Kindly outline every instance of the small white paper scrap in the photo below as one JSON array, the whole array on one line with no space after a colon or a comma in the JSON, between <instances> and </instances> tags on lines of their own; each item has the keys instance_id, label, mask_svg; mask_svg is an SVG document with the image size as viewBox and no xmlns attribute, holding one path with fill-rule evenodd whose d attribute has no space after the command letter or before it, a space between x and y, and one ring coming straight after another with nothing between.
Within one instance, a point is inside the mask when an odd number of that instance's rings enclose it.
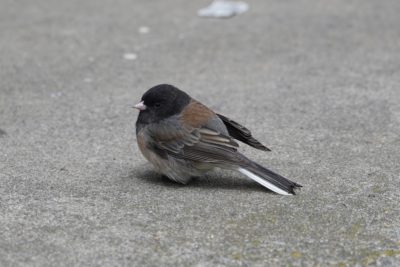
<instances>
[{"instance_id":1,"label":"small white paper scrap","mask_svg":"<svg viewBox=\"0 0 400 267\"><path fill-rule=\"evenodd\" d=\"M127 53L123 55L124 59L127 60L133 60L137 59L137 55L133 53Z\"/></svg>"},{"instance_id":2,"label":"small white paper scrap","mask_svg":"<svg viewBox=\"0 0 400 267\"><path fill-rule=\"evenodd\" d=\"M199 10L198 11L198 15L201 17L227 18L230 17L241 14L247 11L249 8L248 4L244 2L240 1L218 0L216 0L208 6Z\"/></svg>"},{"instance_id":3,"label":"small white paper scrap","mask_svg":"<svg viewBox=\"0 0 400 267\"><path fill-rule=\"evenodd\" d=\"M140 28L139 26L139 33L144 34L146 34L150 32L150 28L145 26L141 26Z\"/></svg>"}]
</instances>

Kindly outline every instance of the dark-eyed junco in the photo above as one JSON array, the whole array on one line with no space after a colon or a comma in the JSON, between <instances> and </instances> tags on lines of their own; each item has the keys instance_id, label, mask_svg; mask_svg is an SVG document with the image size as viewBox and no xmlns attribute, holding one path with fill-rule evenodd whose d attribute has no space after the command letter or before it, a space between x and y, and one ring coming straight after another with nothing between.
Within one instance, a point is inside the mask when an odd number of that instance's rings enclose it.
<instances>
[{"instance_id":1,"label":"dark-eyed junco","mask_svg":"<svg viewBox=\"0 0 400 267\"><path fill-rule=\"evenodd\" d=\"M260 150L268 151L270 150L253 137L248 129L236 122L222 115L216 113L184 92L171 85L163 84L151 88L141 97L141 102L133 107L140 110L136 125L137 142L142 153L154 166L160 173L177 182L185 184L194 176L199 176L216 167L224 169L237 170L267 188L279 194L286 195L295 194L294 189L302 186L252 161L237 151L238 145L234 138Z\"/></svg>"}]
</instances>

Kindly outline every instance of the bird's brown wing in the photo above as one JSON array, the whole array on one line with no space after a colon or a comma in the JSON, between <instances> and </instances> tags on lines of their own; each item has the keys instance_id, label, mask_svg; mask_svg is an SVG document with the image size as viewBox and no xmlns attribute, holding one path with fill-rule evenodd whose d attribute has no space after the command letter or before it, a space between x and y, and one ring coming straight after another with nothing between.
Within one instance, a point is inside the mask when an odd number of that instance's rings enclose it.
<instances>
[{"instance_id":1,"label":"bird's brown wing","mask_svg":"<svg viewBox=\"0 0 400 267\"><path fill-rule=\"evenodd\" d=\"M223 122L227 128L228 131L230 136L251 146L260 150L266 151L270 151L270 149L265 146L253 137L250 131L250 130L238 123L220 114L216 114Z\"/></svg>"},{"instance_id":2,"label":"bird's brown wing","mask_svg":"<svg viewBox=\"0 0 400 267\"><path fill-rule=\"evenodd\" d=\"M201 127L194 127L182 123L180 118L171 118L158 123L147 126L147 130L150 138L148 139L149 148L152 149L161 156L170 156L195 162L206 163L224 163L229 164L236 163L238 159L237 153L236 153L238 145L230 136L226 136L212 129L200 126Z\"/></svg>"}]
</instances>

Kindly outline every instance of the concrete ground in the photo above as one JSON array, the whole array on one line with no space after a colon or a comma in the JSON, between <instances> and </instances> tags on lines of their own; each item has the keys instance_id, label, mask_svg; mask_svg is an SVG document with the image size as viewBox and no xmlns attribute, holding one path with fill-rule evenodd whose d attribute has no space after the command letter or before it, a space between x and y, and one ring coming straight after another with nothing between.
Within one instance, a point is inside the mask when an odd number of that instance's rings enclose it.
<instances>
[{"instance_id":1,"label":"concrete ground","mask_svg":"<svg viewBox=\"0 0 400 267\"><path fill-rule=\"evenodd\" d=\"M232 19L216 20L196 17L197 10L209 4L209 0L133 1L123 0L19 1L3 0L0 14L0 266L366 266L400 266L400 16L400 0L378 1L370 0L298 1L286 0L249 1L250 11ZM267 154L242 145L241 150L250 157L303 185L301 192L293 198L275 195L237 173L219 171L197 179L187 186L181 186L160 178L138 152L134 131L137 112L130 108L148 87L165 82L176 85L211 107L249 127L257 137L273 150Z\"/></svg>"}]
</instances>

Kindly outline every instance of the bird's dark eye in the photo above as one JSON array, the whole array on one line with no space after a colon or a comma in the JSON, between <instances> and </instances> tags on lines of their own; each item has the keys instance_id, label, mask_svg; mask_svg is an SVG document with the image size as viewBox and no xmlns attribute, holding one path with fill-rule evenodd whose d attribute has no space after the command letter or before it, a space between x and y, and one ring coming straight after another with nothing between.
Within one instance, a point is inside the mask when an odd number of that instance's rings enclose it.
<instances>
[{"instance_id":1,"label":"bird's dark eye","mask_svg":"<svg viewBox=\"0 0 400 267\"><path fill-rule=\"evenodd\" d=\"M158 102L153 105L157 108L159 108L161 105L161 103Z\"/></svg>"}]
</instances>

